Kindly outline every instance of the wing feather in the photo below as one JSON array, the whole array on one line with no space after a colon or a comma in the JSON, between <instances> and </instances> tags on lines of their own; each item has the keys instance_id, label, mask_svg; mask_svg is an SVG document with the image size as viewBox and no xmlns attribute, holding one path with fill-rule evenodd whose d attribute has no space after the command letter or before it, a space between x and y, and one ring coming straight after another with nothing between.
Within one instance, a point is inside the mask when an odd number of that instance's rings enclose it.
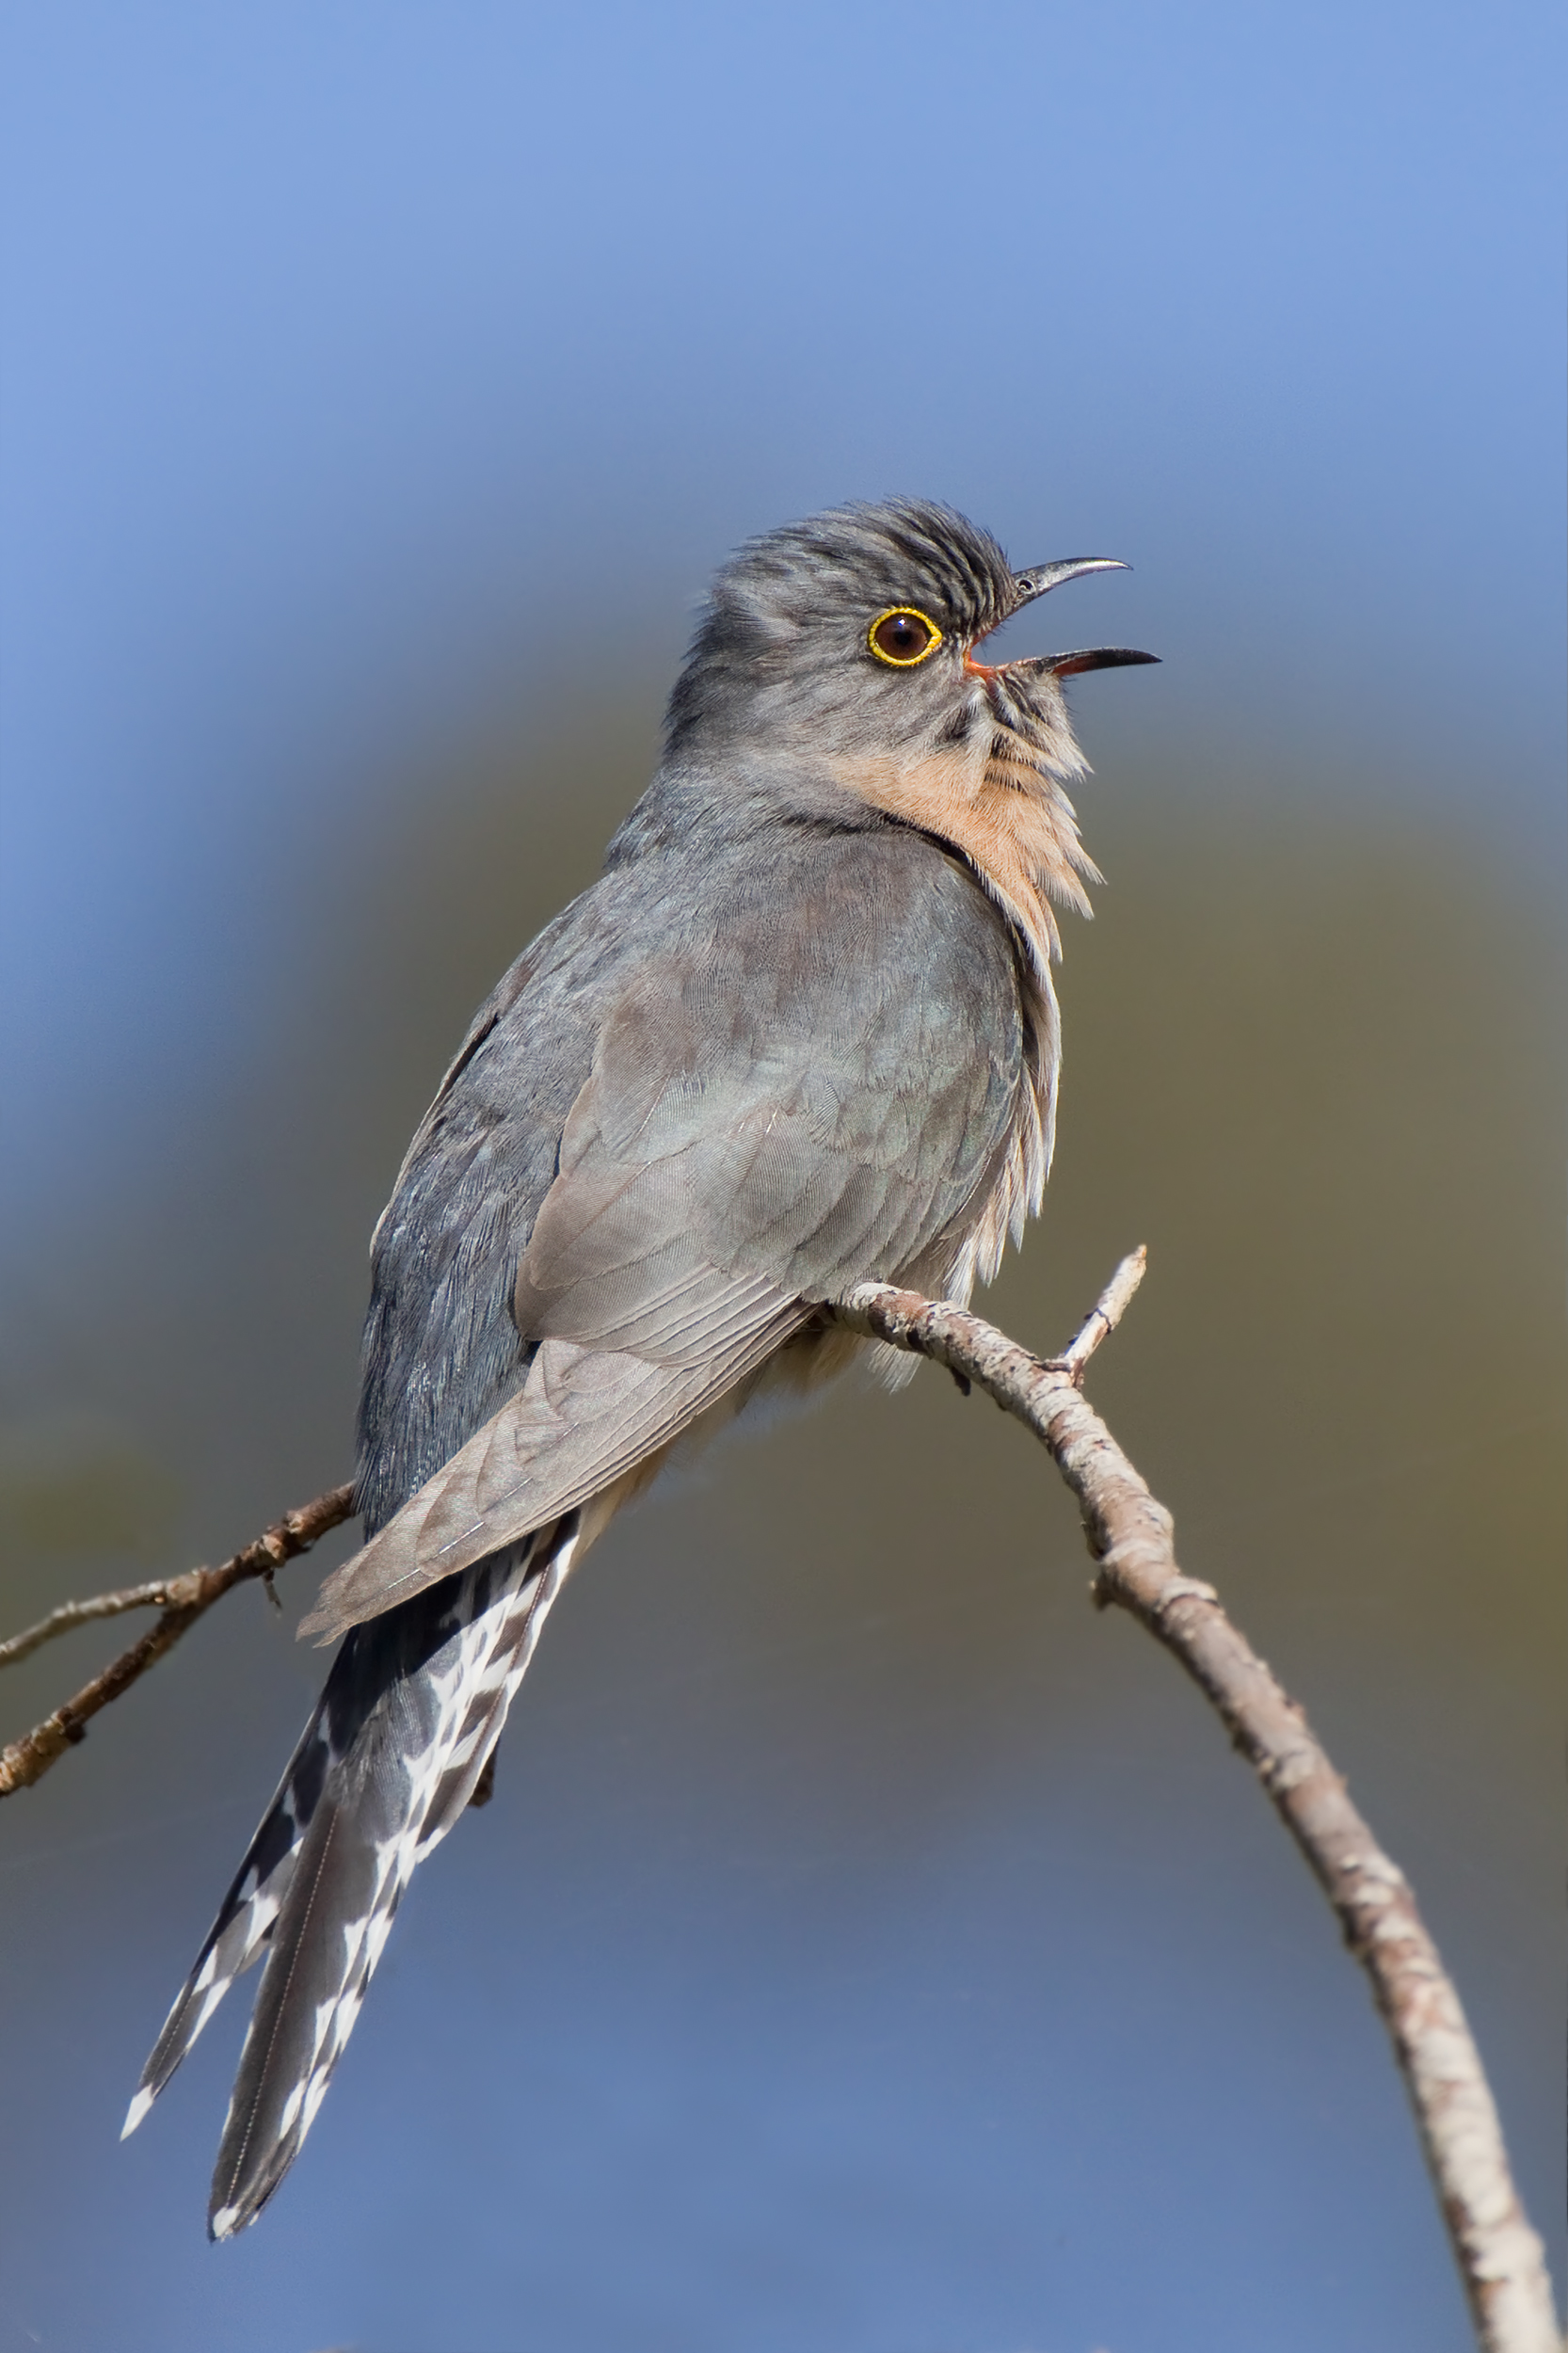
<instances>
[{"instance_id":1,"label":"wing feather","mask_svg":"<svg viewBox=\"0 0 1568 2353\"><path fill-rule=\"evenodd\" d=\"M477 1429L330 1579L302 1629L329 1639L569 1511L660 1454L723 1396L745 1382L846 1283L909 1269L951 1236L953 1265L1009 1150L1019 1098L1020 1040L1011 953L1003 930L969 884L903 906L828 888L791 904L785 924L776 899L737 900L713 934L642 956L598 1019L590 1070L564 1118L554 1173L528 1233L513 1289L513 1320L526 1353L522 1376ZM916 952L911 909L933 916Z\"/></svg>"},{"instance_id":2,"label":"wing feather","mask_svg":"<svg viewBox=\"0 0 1568 2353\"><path fill-rule=\"evenodd\" d=\"M745 1283L749 1316L707 1305L708 1333L698 1363L669 1362L554 1338L540 1343L524 1386L393 1517L366 1546L326 1579L315 1609L300 1626L327 1641L572 1510L675 1441L711 1404L758 1368L807 1321L809 1309L775 1290L764 1304L754 1282Z\"/></svg>"}]
</instances>

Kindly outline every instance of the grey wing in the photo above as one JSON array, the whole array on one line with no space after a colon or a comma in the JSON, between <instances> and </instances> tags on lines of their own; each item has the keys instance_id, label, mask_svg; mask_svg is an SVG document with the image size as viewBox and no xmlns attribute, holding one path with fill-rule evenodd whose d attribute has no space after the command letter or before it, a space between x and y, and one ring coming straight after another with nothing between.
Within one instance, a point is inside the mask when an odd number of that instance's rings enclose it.
<instances>
[{"instance_id":1,"label":"grey wing","mask_svg":"<svg viewBox=\"0 0 1568 2353\"><path fill-rule=\"evenodd\" d=\"M533 1352L523 1384L326 1586L304 1628L331 1638L574 1508L656 1454L808 1321L815 1305L855 1281L910 1268L965 1225L1008 1148L1020 1084L1020 1017L1013 954L1001 923L971 882L922 841L894 858L838 843L815 871L798 856L788 893L737 874L706 934L641 959L599 1029L592 1071L564 1124L557 1172L534 1225L515 1288L515 1324Z\"/></svg>"}]
</instances>

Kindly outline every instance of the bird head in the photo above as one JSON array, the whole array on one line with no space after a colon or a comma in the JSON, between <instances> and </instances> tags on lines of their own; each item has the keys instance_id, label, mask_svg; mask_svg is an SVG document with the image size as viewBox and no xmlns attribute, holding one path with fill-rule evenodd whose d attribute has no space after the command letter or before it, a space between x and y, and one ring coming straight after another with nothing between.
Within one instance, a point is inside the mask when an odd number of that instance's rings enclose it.
<instances>
[{"instance_id":1,"label":"bird head","mask_svg":"<svg viewBox=\"0 0 1568 2353\"><path fill-rule=\"evenodd\" d=\"M946 842L968 862L1043 961L1060 948L1050 902L1089 912L1081 879L1096 879L1065 788L1087 769L1072 733L1062 680L1089 669L1151 663L1159 657L1122 648L1091 648L988 664L980 656L985 637L1028 604L1072 579L1126 567L1113 558L1069 558L1014 569L992 536L942 505L900 500L835 509L752 539L719 573L667 712L667 760L673 768L819 781Z\"/></svg>"},{"instance_id":2,"label":"bird head","mask_svg":"<svg viewBox=\"0 0 1568 2353\"><path fill-rule=\"evenodd\" d=\"M1110 558L1071 558L1014 569L992 536L948 508L925 501L897 500L838 508L753 538L719 573L669 709L668 747L672 760L743 749L799 758L881 755L910 761L967 744L996 722L1016 729L1062 777L1081 771L1061 689L1063 679L1090 669L1152 662L1158 657L1120 647L1093 648L988 664L979 657L984 639L1025 606L1072 579L1127 567Z\"/></svg>"}]
</instances>

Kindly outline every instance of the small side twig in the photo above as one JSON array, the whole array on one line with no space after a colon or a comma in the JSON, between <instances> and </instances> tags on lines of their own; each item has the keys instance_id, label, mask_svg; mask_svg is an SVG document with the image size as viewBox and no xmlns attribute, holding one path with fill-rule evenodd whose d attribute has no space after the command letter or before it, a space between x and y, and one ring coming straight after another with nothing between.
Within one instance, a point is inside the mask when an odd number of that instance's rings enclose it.
<instances>
[{"instance_id":1,"label":"small side twig","mask_svg":"<svg viewBox=\"0 0 1568 2353\"><path fill-rule=\"evenodd\" d=\"M1420 2134L1483 2353L1561 2353L1543 2251L1514 2188L1493 2098L1458 1999L1402 1875L1379 1846L1300 1709L1228 1618L1211 1586L1181 1575L1174 1554L1174 1522L1080 1392L1086 1366L1131 1301L1146 1267L1142 1249L1126 1258L1062 1356L1041 1360L969 1312L882 1284L858 1285L825 1310L853 1329L941 1363L966 1391L974 1383L1041 1438L1080 1504L1096 1569L1095 1601L1127 1609L1174 1654L1210 1700L1318 1877L1372 1984L1416 2111ZM289 1513L223 1565L68 1604L0 1646L0 1665L15 1662L73 1626L145 1606L162 1610L154 1627L24 1738L0 1752L0 1797L35 1783L68 1747L83 1739L86 1724L171 1648L194 1621L236 1583L271 1573L352 1514L354 1491L346 1484Z\"/></svg>"},{"instance_id":2,"label":"small side twig","mask_svg":"<svg viewBox=\"0 0 1568 2353\"><path fill-rule=\"evenodd\" d=\"M60 1707L22 1738L0 1751L0 1798L36 1783L68 1748L83 1740L88 1721L125 1691L179 1641L195 1620L235 1585L256 1577L269 1578L278 1567L312 1547L320 1538L353 1514L353 1485L344 1483L289 1513L217 1568L200 1567L167 1580L156 1580L61 1606L41 1621L0 1645L0 1666L15 1662L73 1626L140 1608L156 1608L162 1612L154 1625Z\"/></svg>"},{"instance_id":3,"label":"small side twig","mask_svg":"<svg viewBox=\"0 0 1568 2353\"><path fill-rule=\"evenodd\" d=\"M1082 1509L1098 1605L1125 1608L1177 1657L1215 1707L1322 1885L1354 1955L1366 1970L1396 2050L1478 2333L1484 2353L1561 2353L1543 2249L1518 2199L1490 2089L1457 1996L1401 1872L1380 1848L1300 1708L1225 1614L1212 1587L1181 1575L1175 1557L1173 1521L1079 1390L1089 1357L1117 1323L1145 1271L1142 1249L1124 1260L1081 1329L1060 1359L1041 1360L969 1312L882 1284L856 1285L830 1311L853 1329L931 1358L982 1388L1041 1438Z\"/></svg>"}]
</instances>

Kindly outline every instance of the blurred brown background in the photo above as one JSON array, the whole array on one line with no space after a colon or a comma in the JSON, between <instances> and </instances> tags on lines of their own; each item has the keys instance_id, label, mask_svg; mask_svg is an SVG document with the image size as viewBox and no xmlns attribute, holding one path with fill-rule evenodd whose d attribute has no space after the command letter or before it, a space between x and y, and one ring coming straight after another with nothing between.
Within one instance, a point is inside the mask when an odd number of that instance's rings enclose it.
<instances>
[{"instance_id":1,"label":"blurred brown background","mask_svg":"<svg viewBox=\"0 0 1568 2353\"><path fill-rule=\"evenodd\" d=\"M1465 6L982 8L754 14L691 0L570 13L515 0L280 0L265 12L65 0L0 21L0 307L6 334L0 678L0 1581L8 1627L67 1595L222 1555L348 1470L367 1241L408 1135L477 1000L597 861L654 759L660 712L706 577L740 536L844 496L937 495L996 529L1017 562L1099 552L1137 567L1051 598L1014 650L1122 641L1166 662L1080 686L1096 920L1066 924L1062 1131L1046 1213L984 1305L1032 1345L1063 1341L1127 1247L1147 1241L1152 1270L1091 1391L1176 1518L1179 1545L1303 1700L1422 1902L1476 2025L1536 2222L1561 2216L1562 1068L1560 9ZM210 2250L200 2216L243 2015L235 1999L139 2135L115 2141L136 2071L318 1686L292 1629L334 1546L223 1605L0 1825L0 2353L1462 2353L1469 2333L1383 2032L1314 1886L1197 1695L1137 1628L1091 1610L1082 1539L1050 1466L1016 1427L927 1369L901 1398L861 1388L729 1442L615 1529L559 1607L501 1752L498 1796L422 1870L304 2158L255 2232ZM113 1627L82 1632L0 1680L8 1737L112 1653Z\"/></svg>"},{"instance_id":2,"label":"blurred brown background","mask_svg":"<svg viewBox=\"0 0 1568 2353\"><path fill-rule=\"evenodd\" d=\"M873 2273L882 2342L919 2343L934 2278L1025 2314L1031 2289L1116 2344L1193 2341L1324 2264L1369 2346L1452 2299L1411 2130L1369 2005L1316 1893L1201 1703L1141 1634L1090 1609L1082 1540L1052 1471L1015 1427L928 1370L899 1399L862 1387L725 1449L616 1529L562 1607L502 1753L499 1799L424 1876L307 2160L238 2263L289 2268L352 2224L372 2277L391 2275L400 2215L506 2236L505 2273L594 2343L687 2306L658 2267L712 2266L704 2323L753 2299L776 2201L807 2235L805 2301ZM1091 782L1082 813L1109 885L1067 939L1063 1132L1046 1215L987 1305L1034 1345L1061 1341L1125 1247L1146 1239L1153 1271L1092 1390L1177 1519L1183 1561L1212 1579L1314 1717L1425 1905L1480 2033L1537 2216L1555 2204L1562 1508L1556 1182L1562 970L1548 904L1456 825L1444 838L1367 799L1135 772ZM407 1135L472 1001L538 921L582 881L648 761L657 707L649 697L577 744L539 740L472 752L379 848L310 875L289 1018L171 1151L166 1186L73 1238L22 1311L39 1340L5 1459L14 1619L103 1578L224 1549L346 1469L365 1238ZM117 2266L191 2242L236 2018L124 2153L108 2137L126 2084L313 1689L318 1667L250 1592L235 1597L7 1820L10 2015L34 2021L11 2060L47 2156L11 2194L12 2217L67 2173L135 2232ZM106 1641L85 1636L9 1677L8 1721L41 1712ZM421 2343L364 2284L332 2291L374 2344ZM639 2247L611 2284L587 2250L612 2218ZM291 1622L314 1584L306 1563L283 1578Z\"/></svg>"}]
</instances>

